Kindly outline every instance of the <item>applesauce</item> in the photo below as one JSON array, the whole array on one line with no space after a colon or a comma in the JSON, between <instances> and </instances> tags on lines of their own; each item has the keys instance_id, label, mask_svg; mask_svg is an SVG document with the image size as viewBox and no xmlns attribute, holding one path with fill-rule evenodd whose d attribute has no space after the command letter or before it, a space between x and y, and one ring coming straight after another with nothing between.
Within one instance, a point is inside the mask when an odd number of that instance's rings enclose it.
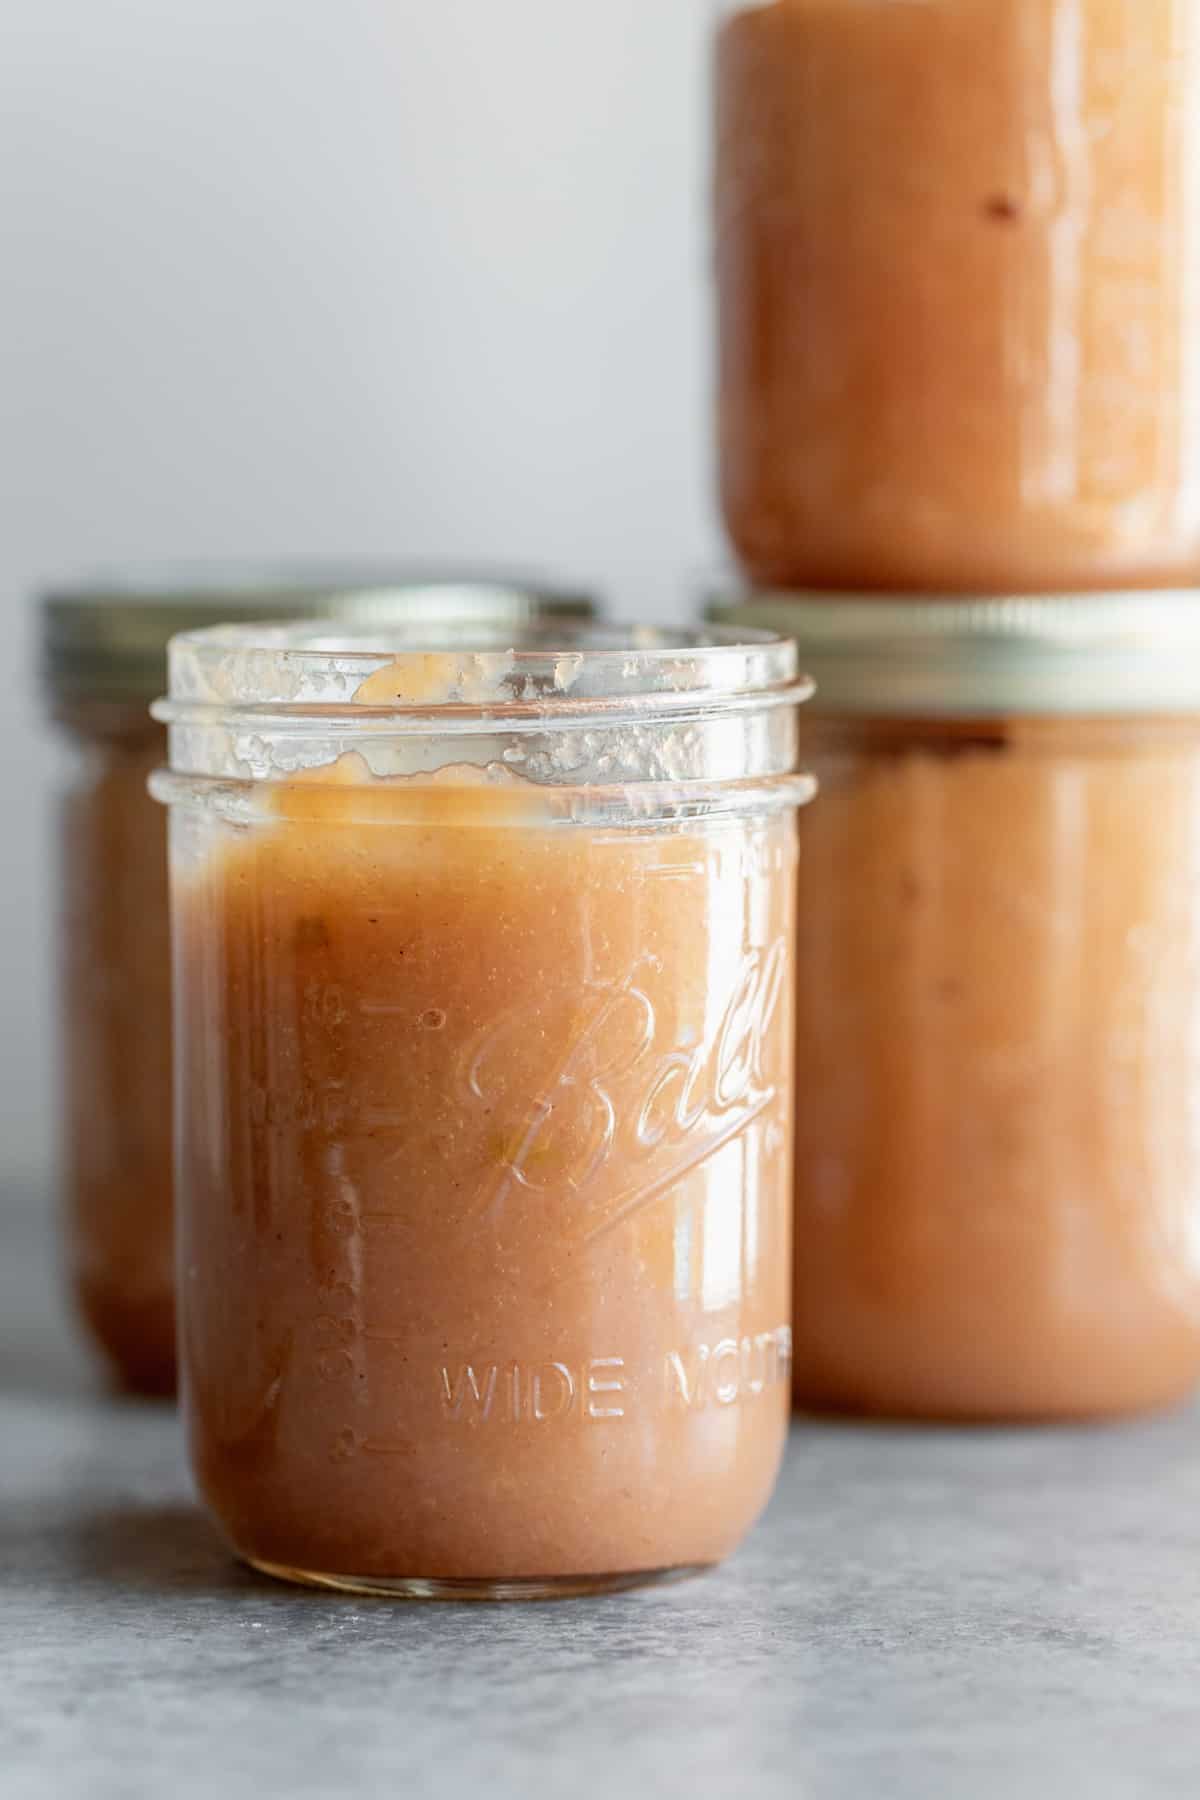
<instances>
[{"instance_id":1,"label":"applesauce","mask_svg":"<svg viewBox=\"0 0 1200 1800\"><path fill-rule=\"evenodd\" d=\"M59 996L63 1094L61 1162L66 1204L65 1247L70 1283L81 1324L121 1388L148 1396L169 1396L176 1386L172 1210L172 1118L170 954L165 822L147 794L147 780L163 758L164 738L143 703L72 705L59 719L87 749L62 797L60 816Z\"/></svg>"},{"instance_id":2,"label":"applesauce","mask_svg":"<svg viewBox=\"0 0 1200 1800\"><path fill-rule=\"evenodd\" d=\"M593 609L584 596L523 581L407 574L378 566L298 564L258 571L214 565L113 577L47 595L42 610L44 680L54 715L74 749L60 810L59 976L62 1074L61 1125L65 1260L79 1317L111 1376L129 1391L156 1396L173 1392L176 1366L172 1209L172 1105L170 971L165 815L147 794L147 779L165 756L165 734L147 710L164 685L167 639L181 627L287 612L519 621L538 614L584 619Z\"/></svg>"},{"instance_id":3,"label":"applesauce","mask_svg":"<svg viewBox=\"0 0 1200 1800\"><path fill-rule=\"evenodd\" d=\"M450 644L380 633L328 636L290 627L186 636L171 651L171 766L156 786L172 808L183 1385L193 1464L202 1494L237 1553L272 1575L404 1596L524 1597L628 1585L717 1562L734 1548L768 1500L784 1443L790 1394L791 1029L795 811L811 786L794 772L798 683L789 643L552 630Z\"/></svg>"},{"instance_id":4,"label":"applesauce","mask_svg":"<svg viewBox=\"0 0 1200 1800\"><path fill-rule=\"evenodd\" d=\"M757 586L999 593L1190 584L1200 566L1200 18L1188 0L771 0L726 6L717 51L716 258L720 307L720 465L727 528L743 566Z\"/></svg>"},{"instance_id":5,"label":"applesauce","mask_svg":"<svg viewBox=\"0 0 1200 1800\"><path fill-rule=\"evenodd\" d=\"M802 1407L969 1420L1095 1418L1155 1409L1184 1399L1200 1373L1200 623L1192 595L888 604L836 596L737 610L738 621L770 618L796 634L819 693L802 742L822 785L800 861L797 990L795 1393Z\"/></svg>"}]
</instances>

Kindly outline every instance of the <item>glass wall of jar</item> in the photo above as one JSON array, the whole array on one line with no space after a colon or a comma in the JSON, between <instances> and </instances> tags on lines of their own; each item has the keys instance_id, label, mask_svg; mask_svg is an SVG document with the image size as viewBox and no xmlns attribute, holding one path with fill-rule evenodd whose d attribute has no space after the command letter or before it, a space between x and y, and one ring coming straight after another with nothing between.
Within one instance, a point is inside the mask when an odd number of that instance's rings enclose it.
<instances>
[{"instance_id":1,"label":"glass wall of jar","mask_svg":"<svg viewBox=\"0 0 1200 1800\"><path fill-rule=\"evenodd\" d=\"M720 304L720 458L725 520L743 567L758 585L956 592L1151 587L1191 582L1200 566L1200 15L1191 0L761 0L724 5L716 55L716 259Z\"/></svg>"},{"instance_id":2,"label":"glass wall of jar","mask_svg":"<svg viewBox=\"0 0 1200 1800\"><path fill-rule=\"evenodd\" d=\"M117 577L49 594L42 608L42 675L53 712L74 750L62 800L59 950L62 1059L61 1131L67 1262L76 1303L89 1334L122 1387L148 1394L168 1394L176 1378L171 1222L171 1051L165 818L146 792L147 779L165 755L165 736L147 711L165 683L166 643L175 629L268 613L328 612L336 616L488 618L517 625L537 612L585 619L593 609L585 598L519 581L423 574L405 580L396 569L297 565L274 571L209 567Z\"/></svg>"},{"instance_id":3,"label":"glass wall of jar","mask_svg":"<svg viewBox=\"0 0 1200 1800\"><path fill-rule=\"evenodd\" d=\"M267 1572L312 1583L408 1596L512 1597L614 1588L717 1562L734 1547L768 1500L784 1443L790 1391L791 1016L795 809L812 788L795 770L796 653L787 641L542 627L512 635L246 628L177 638L171 652L170 767L155 788L170 804L175 970L183 1386L191 1452L200 1490L236 1552Z\"/></svg>"},{"instance_id":4,"label":"glass wall of jar","mask_svg":"<svg viewBox=\"0 0 1200 1800\"><path fill-rule=\"evenodd\" d=\"M802 1406L971 1420L1081 1418L1132 1413L1182 1400L1200 1376L1200 617L1193 595L910 604L830 596L735 610L739 622L771 618L796 635L819 695L801 738L823 790L806 832L798 885L795 1393Z\"/></svg>"}]
</instances>

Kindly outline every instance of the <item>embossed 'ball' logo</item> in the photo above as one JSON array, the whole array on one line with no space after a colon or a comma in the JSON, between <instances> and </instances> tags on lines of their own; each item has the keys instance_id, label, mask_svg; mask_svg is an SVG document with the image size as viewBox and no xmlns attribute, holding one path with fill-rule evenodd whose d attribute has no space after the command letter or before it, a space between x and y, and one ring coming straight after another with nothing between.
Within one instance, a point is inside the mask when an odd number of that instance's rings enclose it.
<instances>
[{"instance_id":1,"label":"embossed 'ball' logo","mask_svg":"<svg viewBox=\"0 0 1200 1800\"><path fill-rule=\"evenodd\" d=\"M577 1195L581 1229L587 1238L598 1236L669 1188L748 1127L775 1099L768 1049L787 970L787 945L782 940L744 955L737 968L724 1006L688 1045L679 1043L680 1025L665 1026L646 990L644 965L638 965L623 982L587 986L557 1029L541 1017L535 1026L518 1010L495 1025L473 1046L464 1066L466 1093L498 1119L494 1174L480 1198L480 1209L497 1222L515 1191ZM549 1076L532 1101L512 1109L511 1069L527 1065L530 1030L543 1035L551 1065Z\"/></svg>"}]
</instances>

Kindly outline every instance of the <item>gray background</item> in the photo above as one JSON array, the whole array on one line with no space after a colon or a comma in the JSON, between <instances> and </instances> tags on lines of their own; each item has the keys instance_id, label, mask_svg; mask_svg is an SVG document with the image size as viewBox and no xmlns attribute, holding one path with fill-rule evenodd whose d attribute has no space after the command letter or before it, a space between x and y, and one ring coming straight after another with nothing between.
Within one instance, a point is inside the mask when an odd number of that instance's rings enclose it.
<instances>
[{"instance_id":1,"label":"gray background","mask_svg":"<svg viewBox=\"0 0 1200 1800\"><path fill-rule=\"evenodd\" d=\"M5 771L0 927L0 1172L39 1180L52 1156L49 820L55 750L38 722L28 590L52 574L161 555L371 553L541 563L605 585L622 613L659 619L679 612L719 546L709 489L708 336L703 217L707 0L86 0L0 0L0 599L8 626L0 668L0 765Z\"/></svg>"}]
</instances>

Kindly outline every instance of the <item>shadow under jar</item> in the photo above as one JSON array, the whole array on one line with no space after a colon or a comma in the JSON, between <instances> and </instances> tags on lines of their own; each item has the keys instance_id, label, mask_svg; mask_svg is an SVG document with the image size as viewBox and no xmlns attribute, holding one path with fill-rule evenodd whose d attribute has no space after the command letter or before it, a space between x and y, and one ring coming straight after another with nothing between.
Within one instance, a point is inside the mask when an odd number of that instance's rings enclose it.
<instances>
[{"instance_id":1,"label":"shadow under jar","mask_svg":"<svg viewBox=\"0 0 1200 1800\"><path fill-rule=\"evenodd\" d=\"M1200 14L1188 0L723 0L716 54L716 261L720 308L720 457L725 520L744 569L761 586L998 593L1190 584L1200 563Z\"/></svg>"},{"instance_id":2,"label":"shadow under jar","mask_svg":"<svg viewBox=\"0 0 1200 1800\"><path fill-rule=\"evenodd\" d=\"M587 599L519 580L400 572L395 567L298 563L277 568L212 565L130 572L48 594L41 605L43 678L52 713L73 751L60 812L59 982L62 1050L62 1117L65 1255L76 1304L88 1334L121 1387L145 1395L169 1395L175 1388L176 1362L172 1211L172 1105L170 964L165 816L146 791L148 778L165 757L165 732L150 716L149 705L163 691L168 638L177 631L237 619L310 613L334 617L483 619L517 624L537 614L583 619L593 611Z\"/></svg>"},{"instance_id":3,"label":"shadow under jar","mask_svg":"<svg viewBox=\"0 0 1200 1800\"><path fill-rule=\"evenodd\" d=\"M332 636L289 627L185 636L171 648L170 767L155 784L171 808L184 1401L200 1492L238 1554L268 1573L309 1583L411 1597L527 1597L622 1587L717 1562L733 1549L769 1499L784 1442L790 1393L791 1088L795 810L812 788L795 770L797 703L807 696L787 641L541 628L504 636L370 632Z\"/></svg>"},{"instance_id":4,"label":"shadow under jar","mask_svg":"<svg viewBox=\"0 0 1200 1800\"><path fill-rule=\"evenodd\" d=\"M732 618L794 631L819 693L801 738L821 785L800 860L797 992L795 1395L802 1407L965 1420L1090 1418L1152 1410L1184 1399L1200 1377L1200 623L1193 596L1138 596L925 604L815 597L733 609Z\"/></svg>"}]
</instances>

